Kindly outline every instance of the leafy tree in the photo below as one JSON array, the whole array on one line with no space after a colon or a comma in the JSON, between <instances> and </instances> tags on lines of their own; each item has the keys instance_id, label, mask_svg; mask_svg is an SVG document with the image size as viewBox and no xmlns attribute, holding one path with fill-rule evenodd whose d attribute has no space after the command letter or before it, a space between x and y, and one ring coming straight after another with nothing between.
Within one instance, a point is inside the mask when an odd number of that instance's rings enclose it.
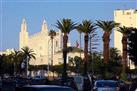
<instances>
[{"instance_id":1,"label":"leafy tree","mask_svg":"<svg viewBox=\"0 0 137 91\"><path fill-rule=\"evenodd\" d=\"M13 60L12 62L10 55L8 55L2 54L0 58L0 71L1 75L6 74L13 75L14 71L14 69L12 68L14 68L13 64Z\"/></svg>"},{"instance_id":2,"label":"leafy tree","mask_svg":"<svg viewBox=\"0 0 137 91\"><path fill-rule=\"evenodd\" d=\"M135 28L130 28L130 33L128 35L128 49L129 59L131 59L132 63L133 61L136 67L137 65L137 29Z\"/></svg>"},{"instance_id":3,"label":"leafy tree","mask_svg":"<svg viewBox=\"0 0 137 91\"><path fill-rule=\"evenodd\" d=\"M99 68L101 68L103 63L102 62L101 55L99 53L95 53L95 52L89 55L89 61L88 66L89 68L89 72L93 74L101 74L102 72L100 71L103 71Z\"/></svg>"},{"instance_id":4,"label":"leafy tree","mask_svg":"<svg viewBox=\"0 0 137 91\"><path fill-rule=\"evenodd\" d=\"M67 71L66 73L67 67L66 63L67 53L67 47L68 39L68 35L71 31L75 29L76 25L71 19L62 19L61 21L57 20L56 27L61 30L62 33L64 33L63 38L63 61L64 59L63 70L62 77L65 78L67 77Z\"/></svg>"},{"instance_id":5,"label":"leafy tree","mask_svg":"<svg viewBox=\"0 0 137 91\"><path fill-rule=\"evenodd\" d=\"M79 74L80 73L81 74L83 70L82 67L83 69L83 59L82 61L81 57L75 56L74 58L70 58L69 60L69 64L71 64L68 66L74 67L71 71Z\"/></svg>"},{"instance_id":6,"label":"leafy tree","mask_svg":"<svg viewBox=\"0 0 137 91\"><path fill-rule=\"evenodd\" d=\"M54 65L54 69L56 69L55 72L58 73L58 76L61 76L63 67L63 64L59 64L61 65Z\"/></svg>"},{"instance_id":7,"label":"leafy tree","mask_svg":"<svg viewBox=\"0 0 137 91\"><path fill-rule=\"evenodd\" d=\"M114 28L118 25L119 24L117 24L113 21L100 21L102 20L96 22L98 23L96 25L104 31L103 38L102 36L103 42L103 47L104 45L103 53L104 61L106 64L109 60L109 47L110 35L113 29Z\"/></svg>"},{"instance_id":8,"label":"leafy tree","mask_svg":"<svg viewBox=\"0 0 137 91\"><path fill-rule=\"evenodd\" d=\"M110 60L113 61L121 62L122 56L121 58L120 51L116 48L110 48Z\"/></svg>"}]
</instances>

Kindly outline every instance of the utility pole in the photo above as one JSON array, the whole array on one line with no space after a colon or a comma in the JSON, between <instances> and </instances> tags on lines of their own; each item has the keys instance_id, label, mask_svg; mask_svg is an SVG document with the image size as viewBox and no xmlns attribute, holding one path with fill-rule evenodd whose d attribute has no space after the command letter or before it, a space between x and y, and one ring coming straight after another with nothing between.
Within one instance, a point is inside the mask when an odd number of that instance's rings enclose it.
<instances>
[{"instance_id":1,"label":"utility pole","mask_svg":"<svg viewBox=\"0 0 137 91\"><path fill-rule=\"evenodd\" d=\"M92 35L90 35L90 52L92 59L92 64L91 62L92 68L92 76L94 74L93 67L93 56L92 45L93 47L92 42Z\"/></svg>"},{"instance_id":2,"label":"utility pole","mask_svg":"<svg viewBox=\"0 0 137 91\"><path fill-rule=\"evenodd\" d=\"M95 59L93 57L94 57L93 49L98 49L96 47L94 47L94 45L98 45L98 43L96 43L99 39L98 39L99 36L96 36L97 35L96 33L90 34L90 37L89 38L90 38L90 54L92 58L91 60L92 60L91 65L92 65L92 76L94 74L94 68L93 65L94 65L94 63L93 60ZM93 43L92 43L93 42ZM95 43L94 43L95 42Z\"/></svg>"}]
</instances>

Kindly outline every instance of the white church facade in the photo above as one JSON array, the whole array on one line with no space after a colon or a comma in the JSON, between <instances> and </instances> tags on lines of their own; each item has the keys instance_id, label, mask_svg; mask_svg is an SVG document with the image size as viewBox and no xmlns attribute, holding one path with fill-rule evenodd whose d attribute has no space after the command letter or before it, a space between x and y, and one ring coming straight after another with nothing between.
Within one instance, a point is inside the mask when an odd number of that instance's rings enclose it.
<instances>
[{"instance_id":1,"label":"white church facade","mask_svg":"<svg viewBox=\"0 0 137 91\"><path fill-rule=\"evenodd\" d=\"M43 21L41 31L35 34L31 35L29 35L27 28L27 24L25 19L23 19L21 26L20 36L18 37L20 37L19 42L19 49L20 49L27 46L28 47L31 49L33 49L36 54L36 56L35 54L36 60L32 59L30 60L30 64L33 65L46 65L51 64L51 55L52 51L51 42L51 37L50 39L48 28L45 20ZM61 31L57 31L59 32L56 32L56 36L54 37L53 44L53 65L57 65L63 63L63 61L62 52L58 52L62 50L62 39L63 33L62 35ZM68 57L66 58L72 57L79 56L79 53L77 52L70 53L72 52L68 53ZM68 46L70 46L70 43L68 43ZM83 58L83 55L82 56Z\"/></svg>"}]
</instances>

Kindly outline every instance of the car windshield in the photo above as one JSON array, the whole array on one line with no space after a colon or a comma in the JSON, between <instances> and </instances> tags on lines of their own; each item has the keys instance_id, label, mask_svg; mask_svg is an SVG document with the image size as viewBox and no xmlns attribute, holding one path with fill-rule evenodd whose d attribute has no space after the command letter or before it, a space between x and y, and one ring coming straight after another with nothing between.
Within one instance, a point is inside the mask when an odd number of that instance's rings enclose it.
<instances>
[{"instance_id":1,"label":"car windshield","mask_svg":"<svg viewBox=\"0 0 137 91\"><path fill-rule=\"evenodd\" d=\"M98 87L117 87L117 83L115 82L109 82L105 81L107 82L103 81L105 82L97 82L96 85Z\"/></svg>"}]
</instances>

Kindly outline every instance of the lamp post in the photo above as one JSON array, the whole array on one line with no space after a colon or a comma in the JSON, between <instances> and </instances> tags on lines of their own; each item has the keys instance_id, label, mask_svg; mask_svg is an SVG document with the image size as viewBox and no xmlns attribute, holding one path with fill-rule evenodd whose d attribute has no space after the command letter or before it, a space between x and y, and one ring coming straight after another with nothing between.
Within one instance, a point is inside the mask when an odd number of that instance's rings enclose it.
<instances>
[{"instance_id":1,"label":"lamp post","mask_svg":"<svg viewBox=\"0 0 137 91\"><path fill-rule=\"evenodd\" d=\"M91 34L89 38L90 38L90 52L92 59L92 64L91 62L92 68L92 76L94 73L94 66L93 68L94 61L93 63L94 58L93 60L94 55L93 50L98 48L94 47L94 45L98 45L99 44L94 42L96 42L100 39L97 38L100 36L95 36L98 34L95 33L93 34ZM92 44L92 42L93 42L93 43Z\"/></svg>"}]
</instances>

